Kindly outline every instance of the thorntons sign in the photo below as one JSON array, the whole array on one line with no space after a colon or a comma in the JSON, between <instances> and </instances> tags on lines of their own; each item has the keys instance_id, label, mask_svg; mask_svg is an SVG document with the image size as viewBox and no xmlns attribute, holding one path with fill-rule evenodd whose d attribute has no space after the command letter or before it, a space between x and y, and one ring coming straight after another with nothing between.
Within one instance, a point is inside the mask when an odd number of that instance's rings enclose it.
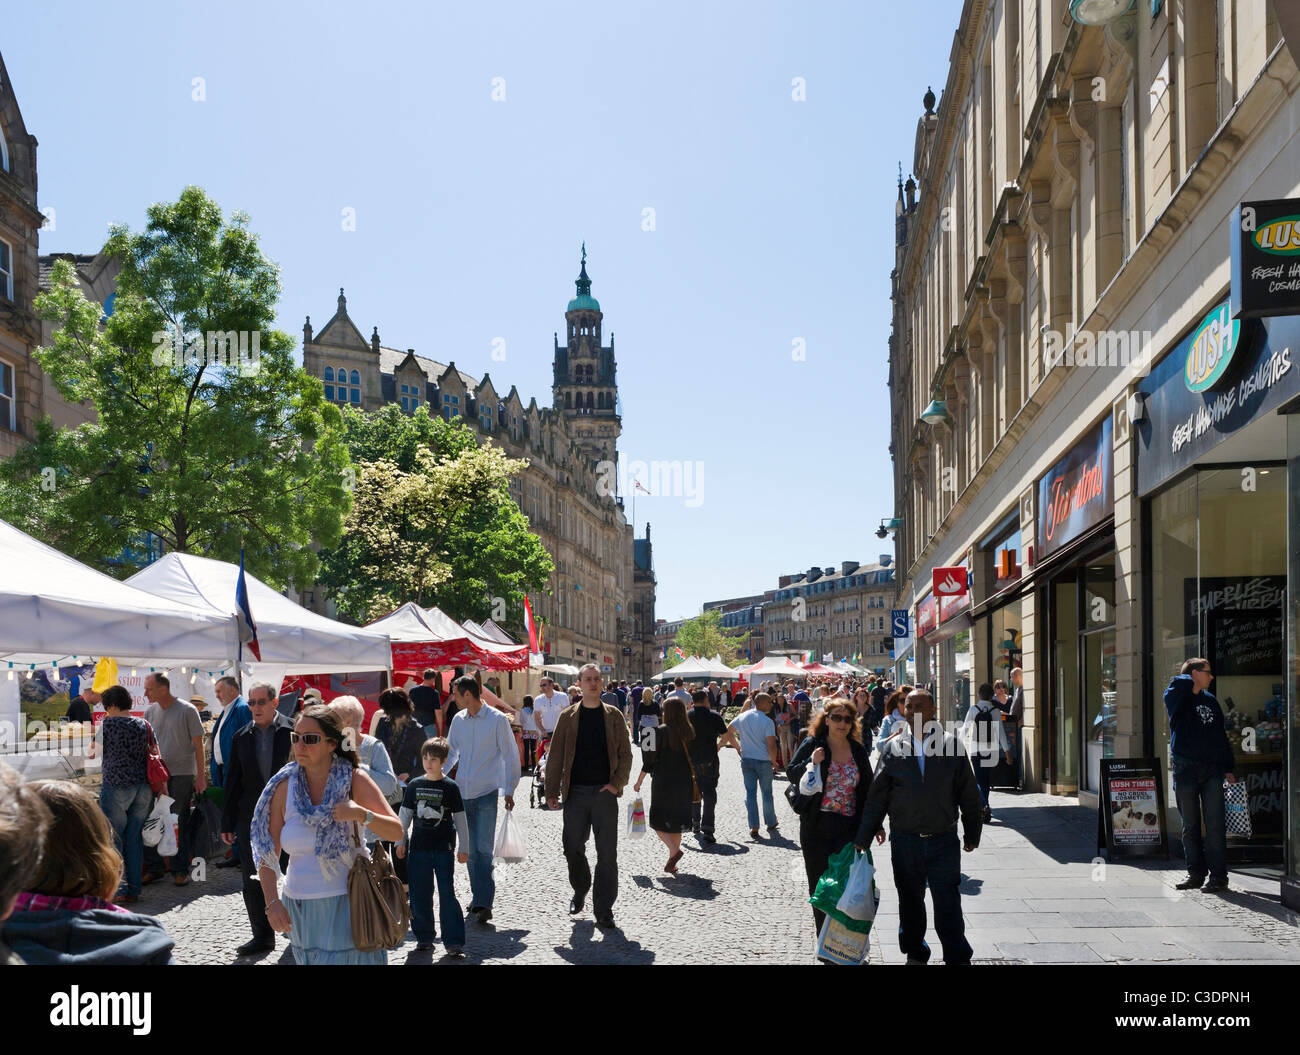
<instances>
[{"instance_id":1,"label":"thorntons sign","mask_svg":"<svg viewBox=\"0 0 1300 1055\"><path fill-rule=\"evenodd\" d=\"M1228 300L1217 305L1196 328L1156 365L1142 387L1147 394L1146 420L1137 425L1139 455L1137 465L1138 493L1144 496L1206 454L1238 430L1259 419L1300 393L1300 318L1292 316L1232 321Z\"/></svg>"},{"instance_id":2,"label":"thorntons sign","mask_svg":"<svg viewBox=\"0 0 1300 1055\"><path fill-rule=\"evenodd\" d=\"M1113 513L1112 418L1108 415L1038 482L1038 561L1049 556Z\"/></svg>"}]
</instances>

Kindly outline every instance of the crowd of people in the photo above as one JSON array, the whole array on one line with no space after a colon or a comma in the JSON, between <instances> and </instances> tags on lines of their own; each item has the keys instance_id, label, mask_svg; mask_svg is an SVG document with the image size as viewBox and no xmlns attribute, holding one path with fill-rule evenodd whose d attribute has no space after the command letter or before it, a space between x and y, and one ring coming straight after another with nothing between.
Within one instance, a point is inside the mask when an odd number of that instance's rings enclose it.
<instances>
[{"instance_id":1,"label":"crowd of people","mask_svg":"<svg viewBox=\"0 0 1300 1055\"><path fill-rule=\"evenodd\" d=\"M93 751L103 754L99 796L71 780L23 782L0 765L0 956L36 963L171 963L173 943L158 920L130 909L145 885L170 874L179 887L191 881L184 822L165 861L144 844L143 829L161 787L182 817L208 781L222 788L221 837L243 877L242 890L251 936L235 950L240 956L273 950L277 933L288 936L296 964L386 962L385 950L360 951L352 931L347 878L355 861L380 843L390 852L409 898L411 929L419 950L466 951L468 917L487 924L495 902L494 843L500 809L511 811L525 770L542 786L544 808L562 811L561 845L571 889L570 914L583 913L589 895L596 926L612 929L619 888L618 847L626 788L637 798L649 778L647 822L667 849L664 872L677 875L691 846L704 853L716 843L720 751L738 752L750 839L780 838L772 778L781 772L801 793L789 794L811 897L832 858L850 843L863 851L889 833L900 924L899 943L910 964L927 962L925 893L929 888L945 964L970 962L959 895L961 850L974 851L988 822L990 775L998 761L1016 762L1002 725L1023 723L1023 690L1016 670L1010 685L982 684L959 730L941 728L932 691L875 678L781 680L732 694L724 688L609 683L588 663L567 692L548 677L517 713L525 744L523 760L514 733L514 708L487 705L478 676L459 676L444 697L431 682L383 692L374 736L362 730L366 710L356 697L305 694L293 719L277 711L278 688L258 682L243 695L233 678L218 685L223 712L206 732L195 705L173 696L166 674L149 675L145 717L132 717L128 691L116 685L104 691ZM1218 796L1202 793L1227 767L1222 729L1185 716L1216 711L1208 662L1194 658L1171 684L1165 699L1175 731L1175 778L1185 818L1206 813L1206 836L1188 837L1190 887L1224 885L1223 830L1212 811ZM456 865L467 867L470 905L463 911L456 895ZM804 795L800 778L815 768L814 791ZM826 918L813 909L814 935ZM595 842L594 873L586 848Z\"/></svg>"}]
</instances>

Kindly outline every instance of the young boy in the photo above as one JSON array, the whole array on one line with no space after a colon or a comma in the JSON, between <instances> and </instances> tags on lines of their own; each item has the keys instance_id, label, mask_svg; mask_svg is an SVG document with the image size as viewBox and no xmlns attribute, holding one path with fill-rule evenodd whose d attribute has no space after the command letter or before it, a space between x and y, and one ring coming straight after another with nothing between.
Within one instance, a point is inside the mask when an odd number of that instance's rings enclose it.
<instances>
[{"instance_id":1,"label":"young boy","mask_svg":"<svg viewBox=\"0 0 1300 1055\"><path fill-rule=\"evenodd\" d=\"M419 951L433 950L436 933L433 917L433 899L435 876L438 890L439 921L447 954L462 957L465 938L464 916L454 893L453 849L458 834L462 851L454 856L462 865L468 861L468 826L460 790L454 781L443 776L442 767L449 753L449 744L445 738L435 736L422 745L421 758L425 775L407 783L399 815L405 834L415 825L409 840L410 857L407 868L412 925ZM405 839L394 848L398 858L405 857L409 843Z\"/></svg>"}]
</instances>

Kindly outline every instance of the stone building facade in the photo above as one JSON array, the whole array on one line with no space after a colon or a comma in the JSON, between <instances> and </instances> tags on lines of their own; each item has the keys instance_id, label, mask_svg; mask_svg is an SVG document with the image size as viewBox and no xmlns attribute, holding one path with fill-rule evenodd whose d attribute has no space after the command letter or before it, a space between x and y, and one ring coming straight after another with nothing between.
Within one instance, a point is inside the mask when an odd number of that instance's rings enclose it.
<instances>
[{"instance_id":1,"label":"stone building facade","mask_svg":"<svg viewBox=\"0 0 1300 1055\"><path fill-rule=\"evenodd\" d=\"M449 420L460 417L482 443L497 443L509 457L527 459L528 467L511 482L511 492L556 564L548 592L531 597L534 616L544 623L544 646L551 662L574 663L597 662L608 676L648 677L653 656L655 583L650 538L635 540L619 496L604 493L597 464L615 458L620 426L612 344L601 347L602 311L590 292L584 253L576 294L565 312L567 346L555 345L554 407L540 407L533 397L526 404L514 386L502 391L488 374L478 379L448 363L383 345L376 326L367 340L349 314L345 291L340 289L335 313L317 332L308 317L303 329L303 368L324 383L326 399L370 413L394 402L410 413L421 405ZM304 603L329 614L329 600L318 590L305 593Z\"/></svg>"},{"instance_id":2,"label":"stone building facade","mask_svg":"<svg viewBox=\"0 0 1300 1055\"><path fill-rule=\"evenodd\" d=\"M33 303L46 284L49 268L57 257L72 260L86 296L112 307L110 298L117 266L101 256L78 256L70 254L39 255L39 232L46 219L37 206L37 138L27 132L7 70L0 56L0 458L10 457L35 435L35 423L48 414L56 426L72 427L92 418L92 408L64 401L32 356L35 351L51 339L50 328L37 317Z\"/></svg>"},{"instance_id":3,"label":"stone building facade","mask_svg":"<svg viewBox=\"0 0 1300 1055\"><path fill-rule=\"evenodd\" d=\"M764 596L762 623L765 653L795 656L810 651L817 662L829 653L836 661L857 658L857 665L873 670L889 667L888 627L889 605L894 593L894 568L878 563L864 566L848 560L838 567L811 567L805 572L779 576L777 589Z\"/></svg>"},{"instance_id":4,"label":"stone building facade","mask_svg":"<svg viewBox=\"0 0 1300 1055\"><path fill-rule=\"evenodd\" d=\"M959 718L978 683L1024 669L1023 786L1096 802L1100 765L1105 758L1156 757L1169 781L1169 738L1160 694L1185 657L1212 652L1216 633L1201 604L1251 576L1285 583L1296 540L1286 537L1288 435L1297 419L1242 407L1186 443L1161 408L1201 399L1191 381L1197 333L1227 304L1234 211L1242 201L1300 198L1300 77L1271 0L1142 0L1101 26L1080 24L1065 0L965 0L941 99L927 91L913 146L912 177L898 187L890 368L899 608L911 609L915 648L900 660L896 675L934 683L942 718ZM1270 676L1220 675L1219 698L1234 694L1252 725L1277 683L1295 688L1295 642L1277 640L1278 670ZM939 599L931 592L935 569L965 567L971 582L966 595ZM1230 516L1236 535L1207 546L1213 524ZM1267 346L1270 327L1261 325L1240 358ZM1283 367L1275 387L1279 398L1300 372ZM1237 478L1259 470L1261 484L1243 494ZM1171 833L1179 832L1171 785L1166 785ZM1233 480L1214 482L1226 464Z\"/></svg>"}]
</instances>

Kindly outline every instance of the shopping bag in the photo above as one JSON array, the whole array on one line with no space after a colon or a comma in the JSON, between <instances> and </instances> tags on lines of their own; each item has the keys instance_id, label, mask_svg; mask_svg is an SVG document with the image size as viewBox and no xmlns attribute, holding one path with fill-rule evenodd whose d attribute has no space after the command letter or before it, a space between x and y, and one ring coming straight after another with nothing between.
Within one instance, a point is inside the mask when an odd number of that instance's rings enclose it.
<instances>
[{"instance_id":1,"label":"shopping bag","mask_svg":"<svg viewBox=\"0 0 1300 1055\"><path fill-rule=\"evenodd\" d=\"M159 855L165 858L172 857L178 853L178 828L179 822L176 814L168 812L163 820L161 838L156 848Z\"/></svg>"},{"instance_id":2,"label":"shopping bag","mask_svg":"<svg viewBox=\"0 0 1300 1055\"><path fill-rule=\"evenodd\" d=\"M165 794L159 794L156 799L150 814L146 820L142 830L142 838L145 846L154 847L158 846L163 836L167 819L171 811L173 800Z\"/></svg>"},{"instance_id":3,"label":"shopping bag","mask_svg":"<svg viewBox=\"0 0 1300 1055\"><path fill-rule=\"evenodd\" d=\"M209 859L225 856L229 849L220 838L222 820L221 812L213 798L205 793L194 797L194 805L188 820L188 834L191 857Z\"/></svg>"},{"instance_id":4,"label":"shopping bag","mask_svg":"<svg viewBox=\"0 0 1300 1055\"><path fill-rule=\"evenodd\" d=\"M821 773L821 766L809 763L806 768L799 782L799 794L806 796L812 796L824 791Z\"/></svg>"},{"instance_id":5,"label":"shopping bag","mask_svg":"<svg viewBox=\"0 0 1300 1055\"><path fill-rule=\"evenodd\" d=\"M844 914L838 907L838 902L844 891L857 851L853 844L849 843L830 858L827 869L819 879L813 895L809 900L814 907L839 921L850 930L868 933L872 925L870 920L858 920Z\"/></svg>"},{"instance_id":6,"label":"shopping bag","mask_svg":"<svg viewBox=\"0 0 1300 1055\"><path fill-rule=\"evenodd\" d=\"M832 915L827 915L819 934L816 954L819 959L835 965L859 965L867 962L869 951L869 933L853 930Z\"/></svg>"},{"instance_id":7,"label":"shopping bag","mask_svg":"<svg viewBox=\"0 0 1300 1055\"><path fill-rule=\"evenodd\" d=\"M646 834L647 826L643 800L638 796L627 806L626 834L629 839L637 839L642 837Z\"/></svg>"},{"instance_id":8,"label":"shopping bag","mask_svg":"<svg viewBox=\"0 0 1300 1055\"><path fill-rule=\"evenodd\" d=\"M1253 832L1249 810L1248 791L1244 782L1228 783L1224 781L1225 827L1227 834L1250 838Z\"/></svg>"},{"instance_id":9,"label":"shopping bag","mask_svg":"<svg viewBox=\"0 0 1300 1055\"><path fill-rule=\"evenodd\" d=\"M839 911L851 919L862 921L870 921L874 919L879 900L879 893L874 884L874 866L870 851L857 855L851 867L841 895L836 906Z\"/></svg>"},{"instance_id":10,"label":"shopping bag","mask_svg":"<svg viewBox=\"0 0 1300 1055\"><path fill-rule=\"evenodd\" d=\"M524 862L526 855L526 842L520 822L515 818L515 811L506 809L504 818L497 835L493 857L496 862L510 864Z\"/></svg>"}]
</instances>

